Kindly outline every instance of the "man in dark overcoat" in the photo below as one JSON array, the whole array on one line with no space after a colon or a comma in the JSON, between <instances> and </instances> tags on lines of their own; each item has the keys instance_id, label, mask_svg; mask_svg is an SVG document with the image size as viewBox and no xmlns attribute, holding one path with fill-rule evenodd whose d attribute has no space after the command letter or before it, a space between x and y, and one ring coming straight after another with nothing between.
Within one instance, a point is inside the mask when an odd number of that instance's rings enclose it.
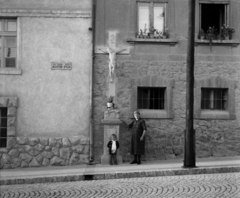
<instances>
[{"instance_id":1,"label":"man in dark overcoat","mask_svg":"<svg viewBox=\"0 0 240 198\"><path fill-rule=\"evenodd\" d=\"M130 128L131 128L132 135L131 142L131 154L134 155L134 160L129 164L141 164L141 155L144 155L145 149L145 135L147 130L145 122L141 117L140 119L140 112L138 111L134 111L134 117L135 119L127 126Z\"/></svg>"}]
</instances>

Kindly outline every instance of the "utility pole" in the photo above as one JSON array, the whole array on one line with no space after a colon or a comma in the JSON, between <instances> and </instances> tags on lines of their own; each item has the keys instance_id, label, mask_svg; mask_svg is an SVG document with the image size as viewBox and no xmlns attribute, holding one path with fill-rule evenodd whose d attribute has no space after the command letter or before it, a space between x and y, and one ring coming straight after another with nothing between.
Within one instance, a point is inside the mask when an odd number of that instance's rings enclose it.
<instances>
[{"instance_id":1,"label":"utility pole","mask_svg":"<svg viewBox=\"0 0 240 198\"><path fill-rule=\"evenodd\" d=\"M186 129L184 133L185 138L184 159L184 167L188 168L189 167L195 167L195 139L194 120L194 116L193 118L194 112L194 48L195 26L195 1L197 0L189 0L189 11L188 18L189 22L188 33L187 57L186 82Z\"/></svg>"}]
</instances>

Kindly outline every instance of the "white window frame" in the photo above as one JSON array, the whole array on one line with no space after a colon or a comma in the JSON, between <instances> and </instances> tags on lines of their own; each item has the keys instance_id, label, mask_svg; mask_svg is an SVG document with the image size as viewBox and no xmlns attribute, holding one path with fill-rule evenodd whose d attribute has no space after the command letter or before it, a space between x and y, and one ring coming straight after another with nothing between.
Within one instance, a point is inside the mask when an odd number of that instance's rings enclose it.
<instances>
[{"instance_id":1,"label":"white window frame","mask_svg":"<svg viewBox=\"0 0 240 198\"><path fill-rule=\"evenodd\" d=\"M1 16L1 19L4 20L8 20L15 19L17 23L17 31L15 32L10 32L6 33L6 32L0 35L7 36L15 36L16 38L16 62L15 67L5 67L5 65L6 64L1 64L0 71L0 75L20 75L22 74L22 70L19 67L20 57L19 59L20 51L20 43L19 45L20 39L20 21L19 17L5 17ZM1 59L4 58L4 52L2 49L2 55ZM3 28L4 24L2 24L2 28ZM1 60L2 62L3 63L4 61L5 60ZM3 38L2 40L2 45L3 43Z\"/></svg>"},{"instance_id":2,"label":"white window frame","mask_svg":"<svg viewBox=\"0 0 240 198\"><path fill-rule=\"evenodd\" d=\"M139 5L143 3L149 4L149 27L146 28L149 29L152 27L153 27L154 21L154 4L161 4L165 6L163 6L164 8L164 21L163 30L164 32L167 28L167 1L156 1L147 0L143 1L137 1L137 31L138 33L140 29L139 24Z\"/></svg>"}]
</instances>

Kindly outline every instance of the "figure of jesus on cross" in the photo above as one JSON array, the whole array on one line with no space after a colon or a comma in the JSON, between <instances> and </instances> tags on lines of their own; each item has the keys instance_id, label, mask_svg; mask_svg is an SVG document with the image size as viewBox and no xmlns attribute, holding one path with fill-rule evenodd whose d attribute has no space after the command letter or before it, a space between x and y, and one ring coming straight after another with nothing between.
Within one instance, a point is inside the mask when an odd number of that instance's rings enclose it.
<instances>
[{"instance_id":1,"label":"figure of jesus on cross","mask_svg":"<svg viewBox=\"0 0 240 198\"><path fill-rule=\"evenodd\" d=\"M105 51L101 49L100 50L105 53L109 54L109 63L108 68L109 66L109 72L110 82L113 82L114 80L114 75L116 64L116 55L121 52L125 50L126 49L117 50L113 49L109 47L106 50L108 51Z\"/></svg>"}]
</instances>

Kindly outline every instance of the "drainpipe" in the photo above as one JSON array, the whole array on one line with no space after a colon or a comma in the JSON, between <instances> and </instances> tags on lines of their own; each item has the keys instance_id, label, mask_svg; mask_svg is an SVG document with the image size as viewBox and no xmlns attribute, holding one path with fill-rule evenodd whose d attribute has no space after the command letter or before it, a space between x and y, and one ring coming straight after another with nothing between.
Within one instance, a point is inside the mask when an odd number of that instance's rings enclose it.
<instances>
[{"instance_id":1,"label":"drainpipe","mask_svg":"<svg viewBox=\"0 0 240 198\"><path fill-rule=\"evenodd\" d=\"M90 118L89 135L89 160L88 164L91 165L95 164L93 161L93 86L94 84L93 71L95 60L95 30L96 32L95 24L96 4L96 0L92 0L92 27L88 29L91 31L92 31L92 65L90 73L90 109Z\"/></svg>"}]
</instances>

